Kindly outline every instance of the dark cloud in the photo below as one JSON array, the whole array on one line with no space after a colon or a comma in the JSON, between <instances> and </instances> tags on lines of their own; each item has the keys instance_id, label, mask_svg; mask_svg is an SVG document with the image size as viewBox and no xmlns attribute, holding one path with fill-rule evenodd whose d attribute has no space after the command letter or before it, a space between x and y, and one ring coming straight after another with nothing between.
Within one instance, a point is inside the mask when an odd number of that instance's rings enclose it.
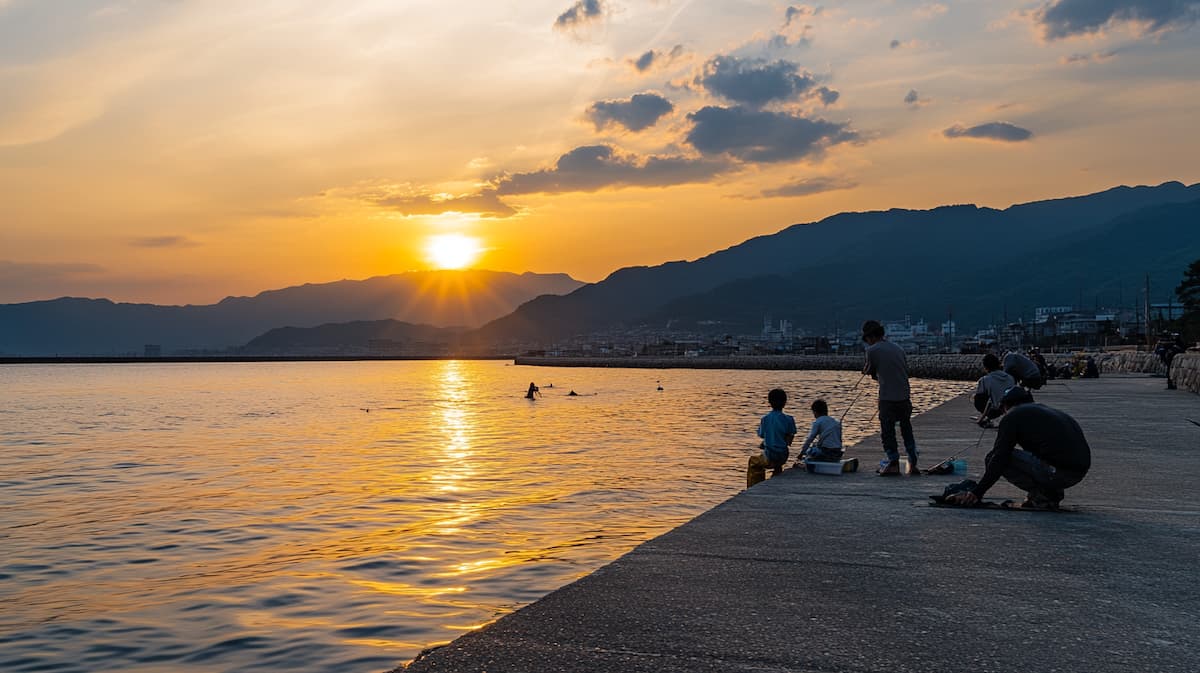
<instances>
[{"instance_id":1,"label":"dark cloud","mask_svg":"<svg viewBox=\"0 0 1200 673\"><path fill-rule=\"evenodd\" d=\"M918 92L914 89L910 89L908 93L905 95L904 100L905 104L914 105L919 103L920 99Z\"/></svg>"},{"instance_id":2,"label":"dark cloud","mask_svg":"<svg viewBox=\"0 0 1200 673\"><path fill-rule=\"evenodd\" d=\"M1031 131L1006 122L991 122L969 127L965 127L959 123L944 130L943 135L948 138L969 138L991 140L1006 142L1019 142L1029 140L1033 135Z\"/></svg>"},{"instance_id":3,"label":"dark cloud","mask_svg":"<svg viewBox=\"0 0 1200 673\"><path fill-rule=\"evenodd\" d=\"M606 11L605 3L601 0L578 0L575 4L558 16L553 26L559 30L570 30L601 19Z\"/></svg>"},{"instance_id":4,"label":"dark cloud","mask_svg":"<svg viewBox=\"0 0 1200 673\"><path fill-rule=\"evenodd\" d=\"M138 247L160 248L177 247L187 247L199 244L185 236L175 235L167 235L165 236L145 237L134 239L131 244Z\"/></svg>"},{"instance_id":5,"label":"dark cloud","mask_svg":"<svg viewBox=\"0 0 1200 673\"><path fill-rule=\"evenodd\" d=\"M728 161L680 156L651 156L642 158L631 154L624 154L607 145L577 147L559 158L554 167L537 171L499 176L495 182L499 195L538 193L589 192L609 187L625 187L630 186L657 187L702 182L733 167Z\"/></svg>"},{"instance_id":6,"label":"dark cloud","mask_svg":"<svg viewBox=\"0 0 1200 673\"><path fill-rule=\"evenodd\" d=\"M890 45L889 45L891 49L896 49L902 46L902 42L897 39L893 39L890 43Z\"/></svg>"},{"instance_id":7,"label":"dark cloud","mask_svg":"<svg viewBox=\"0 0 1200 673\"><path fill-rule=\"evenodd\" d=\"M673 47L670 51L648 50L635 59L631 59L628 61L633 68L640 73L644 73L661 67L665 67L676 60L684 54L684 47L680 44Z\"/></svg>"},{"instance_id":8,"label":"dark cloud","mask_svg":"<svg viewBox=\"0 0 1200 673\"><path fill-rule=\"evenodd\" d=\"M685 140L706 156L727 155L744 161L765 162L787 161L817 155L832 145L858 140L858 135L847 124L789 114L739 107L708 106L688 115L694 125Z\"/></svg>"},{"instance_id":9,"label":"dark cloud","mask_svg":"<svg viewBox=\"0 0 1200 673\"><path fill-rule=\"evenodd\" d=\"M371 203L388 208L404 215L435 215L450 212L476 213L498 217L507 217L513 215L516 211L499 199L495 189L484 189L481 193L442 198L437 198L428 194L401 196L384 196L368 199Z\"/></svg>"},{"instance_id":10,"label":"dark cloud","mask_svg":"<svg viewBox=\"0 0 1200 673\"><path fill-rule=\"evenodd\" d=\"M1152 34L1187 28L1200 20L1200 0L1051 0L1034 13L1035 20L1042 26L1044 39L1051 40L1098 33L1108 27L1120 24L1133 24Z\"/></svg>"},{"instance_id":11,"label":"dark cloud","mask_svg":"<svg viewBox=\"0 0 1200 673\"><path fill-rule=\"evenodd\" d=\"M668 99L653 93L634 94L629 100L597 101L586 110L586 117L593 122L597 131L611 124L617 124L631 131L639 131L654 125L660 118L674 110L674 106Z\"/></svg>"},{"instance_id":12,"label":"dark cloud","mask_svg":"<svg viewBox=\"0 0 1200 673\"><path fill-rule=\"evenodd\" d=\"M760 193L762 198L797 197L832 191L856 188L857 183L841 178L823 177L817 177L795 181L781 186L764 190Z\"/></svg>"},{"instance_id":13,"label":"dark cloud","mask_svg":"<svg viewBox=\"0 0 1200 673\"><path fill-rule=\"evenodd\" d=\"M795 21L816 17L824 11L822 6L813 7L802 5L790 6L785 10L785 27L790 26Z\"/></svg>"},{"instance_id":14,"label":"dark cloud","mask_svg":"<svg viewBox=\"0 0 1200 673\"><path fill-rule=\"evenodd\" d=\"M774 101L782 101L817 96L824 102L830 92L836 101L836 93L824 88L818 89L818 81L813 75L800 69L797 63L784 60L769 62L764 59L744 59L734 56L723 55L715 57L706 63L701 75L697 76L694 83L717 95L739 104L760 107Z\"/></svg>"}]
</instances>

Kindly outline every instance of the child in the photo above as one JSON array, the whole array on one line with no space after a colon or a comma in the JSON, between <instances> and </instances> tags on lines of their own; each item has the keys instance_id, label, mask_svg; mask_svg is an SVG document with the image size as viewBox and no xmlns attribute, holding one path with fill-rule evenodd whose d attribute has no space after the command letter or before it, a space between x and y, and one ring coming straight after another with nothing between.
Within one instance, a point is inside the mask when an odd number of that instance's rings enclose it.
<instances>
[{"instance_id":1,"label":"child","mask_svg":"<svg viewBox=\"0 0 1200 673\"><path fill-rule=\"evenodd\" d=\"M828 405L823 399L816 399L811 406L814 418L810 431L800 451L801 460L808 461L839 462L843 456L842 439L842 424L828 415Z\"/></svg>"},{"instance_id":2,"label":"child","mask_svg":"<svg viewBox=\"0 0 1200 673\"><path fill-rule=\"evenodd\" d=\"M793 441L797 431L793 416L782 413L787 401L787 395L784 390L777 388L768 392L768 401L773 410L763 416L756 433L763 440L760 444L763 453L751 457L748 462L747 477L747 489L765 479L765 468L770 467L773 475L779 475L789 456L789 447Z\"/></svg>"}]
</instances>

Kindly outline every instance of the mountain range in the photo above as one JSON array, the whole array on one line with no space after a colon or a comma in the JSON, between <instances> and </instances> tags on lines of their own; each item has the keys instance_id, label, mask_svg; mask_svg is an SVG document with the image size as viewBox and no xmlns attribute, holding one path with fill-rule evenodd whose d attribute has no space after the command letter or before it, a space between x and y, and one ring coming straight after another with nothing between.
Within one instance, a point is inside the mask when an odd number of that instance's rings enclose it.
<instances>
[{"instance_id":1,"label":"mountain range","mask_svg":"<svg viewBox=\"0 0 1200 673\"><path fill-rule=\"evenodd\" d=\"M213 305L166 306L147 304L115 303L106 299L69 298L0 305L0 353L11 355L105 355L141 352L144 344L160 344L164 353L241 346L270 329L287 326L305 328L329 323L391 319L429 326L472 328L511 312L519 305L540 295L568 293L584 284L564 274L511 273L475 270L471 271L426 271L316 284L308 284L263 292L252 297L229 297Z\"/></svg>"},{"instance_id":2,"label":"mountain range","mask_svg":"<svg viewBox=\"0 0 1200 673\"><path fill-rule=\"evenodd\" d=\"M938 323L952 313L958 324L982 326L1005 313L1030 316L1035 306L1113 304L1131 306L1149 274L1153 296L1165 301L1190 261L1200 257L1200 186L1171 182L1156 186L1118 187L1090 195L1021 204L1003 210L958 204L930 209L843 213L752 239L693 261L621 269L599 282L564 295L539 297L480 329L477 337L487 343L550 341L582 333L643 325L736 334L758 332L766 315L808 328L854 325L866 318L901 318L906 314Z\"/></svg>"}]
</instances>

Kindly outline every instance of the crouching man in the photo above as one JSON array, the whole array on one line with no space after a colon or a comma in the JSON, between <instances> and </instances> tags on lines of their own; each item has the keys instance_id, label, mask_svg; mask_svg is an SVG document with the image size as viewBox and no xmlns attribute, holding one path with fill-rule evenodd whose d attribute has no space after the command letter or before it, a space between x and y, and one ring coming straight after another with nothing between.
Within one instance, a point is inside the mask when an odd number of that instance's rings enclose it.
<instances>
[{"instance_id":1,"label":"crouching man","mask_svg":"<svg viewBox=\"0 0 1200 673\"><path fill-rule=\"evenodd\" d=\"M1089 470L1091 462L1090 448L1078 423L1064 412L1033 402L1028 391L1020 387L1013 387L1006 391L1001 400L1005 413L999 425L998 434L992 451L987 455L985 472L975 489L950 496L947 501L956 504L970 506L979 503L987 491L1002 477L1028 493L1022 506L1044 509L1057 509L1066 489L1080 482Z\"/></svg>"}]
</instances>

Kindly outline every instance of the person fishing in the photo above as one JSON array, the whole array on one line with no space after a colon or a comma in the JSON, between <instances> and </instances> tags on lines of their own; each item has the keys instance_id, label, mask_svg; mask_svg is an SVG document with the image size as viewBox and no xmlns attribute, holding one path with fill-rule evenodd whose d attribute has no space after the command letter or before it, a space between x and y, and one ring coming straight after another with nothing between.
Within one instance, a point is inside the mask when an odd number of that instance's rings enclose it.
<instances>
[{"instance_id":1,"label":"person fishing","mask_svg":"<svg viewBox=\"0 0 1200 673\"><path fill-rule=\"evenodd\" d=\"M977 381L977 387L973 397L973 405L980 414L976 422L982 427L992 427L992 420L1004 414L1001 405L1001 399L1005 391L1017 384L1012 376L1001 370L999 358L991 352L983 357L982 365L986 373Z\"/></svg>"},{"instance_id":2,"label":"person fishing","mask_svg":"<svg viewBox=\"0 0 1200 673\"><path fill-rule=\"evenodd\" d=\"M1002 395L1001 403L1005 413L1001 421L993 448L985 458L985 473L971 489L948 496L946 502L969 507L979 504L988 490L1002 477L1028 493L1022 507L1041 509L1057 509L1065 496L1065 490L1079 483L1089 471L1091 464L1090 447L1079 424L1065 412L1034 402L1028 390L1015 385Z\"/></svg>"},{"instance_id":3,"label":"person fishing","mask_svg":"<svg viewBox=\"0 0 1200 673\"><path fill-rule=\"evenodd\" d=\"M761 418L756 434L762 439L759 446L760 453L748 458L747 475L747 489L766 479L765 470L771 467L773 476L779 475L789 456L789 448L798 432L793 416L783 413L788 398L786 392L778 387L769 391L767 399L772 410Z\"/></svg>"},{"instance_id":4,"label":"person fishing","mask_svg":"<svg viewBox=\"0 0 1200 673\"><path fill-rule=\"evenodd\" d=\"M540 396L540 392L538 387L536 386L534 382L530 382L525 398L531 400L535 399L535 396Z\"/></svg>"},{"instance_id":5,"label":"person fishing","mask_svg":"<svg viewBox=\"0 0 1200 673\"><path fill-rule=\"evenodd\" d=\"M884 327L876 320L867 320L862 327L862 339L867 345L865 352L866 360L863 372L879 382L878 403L878 414L881 427L881 439L886 457L876 472L881 476L894 476L900 474L900 467L896 428L899 423L908 459L907 475L919 475L920 471L917 465L918 451L911 424L912 406L910 398L910 387L905 353L901 347L886 340Z\"/></svg>"},{"instance_id":6,"label":"person fishing","mask_svg":"<svg viewBox=\"0 0 1200 673\"><path fill-rule=\"evenodd\" d=\"M840 421L829 416L827 402L822 399L817 399L810 405L814 418L811 428L799 452L801 461L834 462L839 462L844 454L842 440L842 426Z\"/></svg>"},{"instance_id":7,"label":"person fishing","mask_svg":"<svg viewBox=\"0 0 1200 673\"><path fill-rule=\"evenodd\" d=\"M1011 376L1017 384L1029 390L1038 390L1044 386L1045 380L1037 363L1016 351L1010 351L1005 356L1003 362L1003 371Z\"/></svg>"}]
</instances>

